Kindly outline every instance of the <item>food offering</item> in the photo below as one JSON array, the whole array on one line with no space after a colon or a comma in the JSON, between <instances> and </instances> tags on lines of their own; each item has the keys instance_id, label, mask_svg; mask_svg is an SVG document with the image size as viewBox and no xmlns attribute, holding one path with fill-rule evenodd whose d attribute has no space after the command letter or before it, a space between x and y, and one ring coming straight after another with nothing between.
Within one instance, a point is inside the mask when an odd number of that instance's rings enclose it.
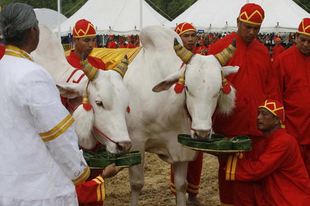
<instances>
[{"instance_id":1,"label":"food offering","mask_svg":"<svg viewBox=\"0 0 310 206\"><path fill-rule=\"evenodd\" d=\"M141 162L141 153L138 151L133 151L129 153L123 155L109 154L105 149L101 149L96 152L89 151L87 150L83 150L83 154L85 159L87 163L91 169L103 169L107 166L113 163L117 166L124 167L129 167L133 165L140 164Z\"/></svg>"},{"instance_id":2,"label":"food offering","mask_svg":"<svg viewBox=\"0 0 310 206\"><path fill-rule=\"evenodd\" d=\"M211 138L210 139L200 140L193 139L190 135L184 134L179 134L178 137L178 142L183 146L193 150L200 151L212 154L233 154L239 152L243 152L250 151L252 148L252 141L248 136L244 135L242 135L236 136L232 138L228 138L222 135L218 134L212 134Z\"/></svg>"}]
</instances>

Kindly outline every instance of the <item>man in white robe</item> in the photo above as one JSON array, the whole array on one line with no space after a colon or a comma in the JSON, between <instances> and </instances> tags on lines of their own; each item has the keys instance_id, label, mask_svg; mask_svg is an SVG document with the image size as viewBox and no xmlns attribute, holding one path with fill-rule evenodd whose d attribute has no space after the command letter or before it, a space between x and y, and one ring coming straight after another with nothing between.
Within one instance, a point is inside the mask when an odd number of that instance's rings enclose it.
<instances>
[{"instance_id":1,"label":"man in white robe","mask_svg":"<svg viewBox=\"0 0 310 206\"><path fill-rule=\"evenodd\" d=\"M78 206L74 185L84 181L88 178L90 170L85 161L82 152L78 147L78 140L74 130L74 120L65 108L61 104L59 92L51 76L39 65L34 62L30 54L37 47L39 40L39 32L38 23L32 7L21 3L11 3L0 12L0 26L6 46L5 54L0 61L0 164L0 206L7 206L68 206Z\"/></svg>"}]
</instances>

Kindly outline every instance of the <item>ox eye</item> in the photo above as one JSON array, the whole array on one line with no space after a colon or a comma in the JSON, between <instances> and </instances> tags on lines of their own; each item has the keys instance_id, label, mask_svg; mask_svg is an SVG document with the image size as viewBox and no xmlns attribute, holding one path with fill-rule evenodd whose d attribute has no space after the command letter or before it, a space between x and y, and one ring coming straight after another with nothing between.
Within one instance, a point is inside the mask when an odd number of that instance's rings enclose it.
<instances>
[{"instance_id":1,"label":"ox eye","mask_svg":"<svg viewBox=\"0 0 310 206\"><path fill-rule=\"evenodd\" d=\"M103 107L104 108L102 101L96 101L97 106Z\"/></svg>"}]
</instances>

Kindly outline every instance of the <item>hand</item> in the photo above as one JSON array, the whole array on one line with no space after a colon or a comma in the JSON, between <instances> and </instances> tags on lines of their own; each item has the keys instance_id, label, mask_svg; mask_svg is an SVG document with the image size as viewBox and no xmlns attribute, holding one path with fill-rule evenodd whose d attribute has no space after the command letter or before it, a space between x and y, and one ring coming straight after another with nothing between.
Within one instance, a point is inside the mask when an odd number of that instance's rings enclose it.
<instances>
[{"instance_id":1,"label":"hand","mask_svg":"<svg viewBox=\"0 0 310 206\"><path fill-rule=\"evenodd\" d=\"M103 170L102 174L107 178L115 176L117 173L123 169L123 167L117 167L116 168L115 163L113 163L109 165Z\"/></svg>"}]
</instances>

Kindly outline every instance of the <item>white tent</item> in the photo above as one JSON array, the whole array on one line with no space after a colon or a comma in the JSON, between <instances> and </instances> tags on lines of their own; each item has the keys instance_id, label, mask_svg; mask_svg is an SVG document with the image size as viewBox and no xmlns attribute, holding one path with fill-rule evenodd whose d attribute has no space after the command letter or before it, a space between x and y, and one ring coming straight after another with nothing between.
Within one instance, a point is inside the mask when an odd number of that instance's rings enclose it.
<instances>
[{"instance_id":1,"label":"white tent","mask_svg":"<svg viewBox=\"0 0 310 206\"><path fill-rule=\"evenodd\" d=\"M53 30L58 27L58 12L54 10L45 8L35 8L34 10L37 18L40 23L44 24L49 27L52 31ZM60 23L62 23L68 19L67 17L62 14L60 14Z\"/></svg>"},{"instance_id":2,"label":"white tent","mask_svg":"<svg viewBox=\"0 0 310 206\"><path fill-rule=\"evenodd\" d=\"M310 17L310 14L297 5L293 0L218 0L199 0L171 22L165 22L164 25L173 28L178 24L184 22L191 22L197 29L204 30L204 32L219 32L236 31L237 28L236 21L242 6L247 3L255 3L261 5L265 12L265 17L260 32L296 32L299 24L303 18Z\"/></svg>"},{"instance_id":3,"label":"white tent","mask_svg":"<svg viewBox=\"0 0 310 206\"><path fill-rule=\"evenodd\" d=\"M81 19L85 19L93 23L95 27L98 34L119 34L123 35L134 34L138 34L143 27L150 25L160 25L167 20L162 16L158 13L143 0L88 0L76 13L71 16L68 20L61 24L61 35L67 35L68 33L72 33L72 30L76 22ZM53 31L58 33L58 28ZM142 12L142 16L140 16L141 10Z\"/></svg>"}]
</instances>

